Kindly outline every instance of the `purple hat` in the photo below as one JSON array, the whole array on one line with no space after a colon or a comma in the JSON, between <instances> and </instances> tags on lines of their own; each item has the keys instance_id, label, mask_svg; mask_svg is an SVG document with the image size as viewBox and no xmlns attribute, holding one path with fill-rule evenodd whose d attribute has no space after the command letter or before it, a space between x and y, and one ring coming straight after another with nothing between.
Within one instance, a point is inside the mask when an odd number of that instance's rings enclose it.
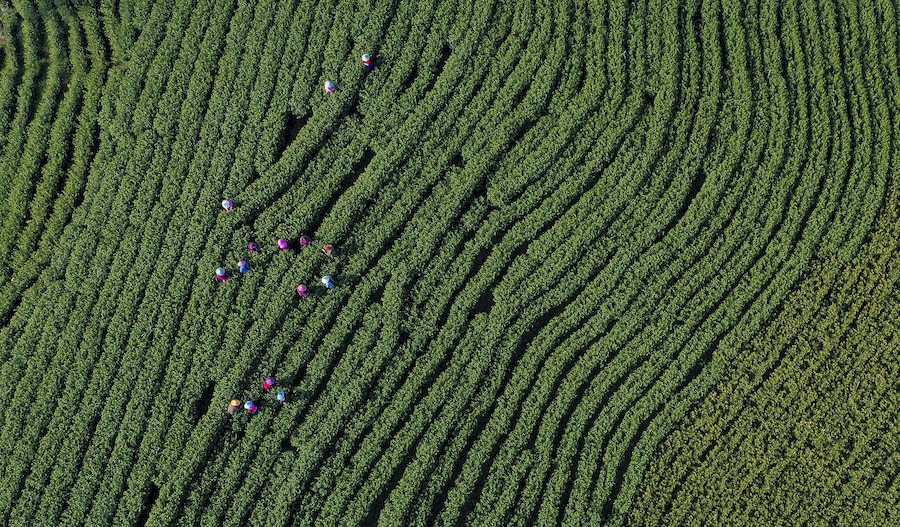
<instances>
[{"instance_id":1,"label":"purple hat","mask_svg":"<svg viewBox=\"0 0 900 527\"><path fill-rule=\"evenodd\" d=\"M307 286L304 284L299 284L296 289L299 295L304 296L308 295L307 294Z\"/></svg>"},{"instance_id":2,"label":"purple hat","mask_svg":"<svg viewBox=\"0 0 900 527\"><path fill-rule=\"evenodd\" d=\"M289 248L289 244L287 240L279 238L277 242L278 247L282 250L286 250Z\"/></svg>"},{"instance_id":3,"label":"purple hat","mask_svg":"<svg viewBox=\"0 0 900 527\"><path fill-rule=\"evenodd\" d=\"M259 247L257 243L252 241L250 242L249 242L247 246L249 251L254 253L259 252Z\"/></svg>"},{"instance_id":4,"label":"purple hat","mask_svg":"<svg viewBox=\"0 0 900 527\"><path fill-rule=\"evenodd\" d=\"M245 273L250 270L249 269L249 265L246 261L240 260L237 264L240 270L240 272Z\"/></svg>"},{"instance_id":5,"label":"purple hat","mask_svg":"<svg viewBox=\"0 0 900 527\"><path fill-rule=\"evenodd\" d=\"M301 236L299 241L301 246L306 246L310 244L312 239L308 236L304 235L302 236Z\"/></svg>"}]
</instances>

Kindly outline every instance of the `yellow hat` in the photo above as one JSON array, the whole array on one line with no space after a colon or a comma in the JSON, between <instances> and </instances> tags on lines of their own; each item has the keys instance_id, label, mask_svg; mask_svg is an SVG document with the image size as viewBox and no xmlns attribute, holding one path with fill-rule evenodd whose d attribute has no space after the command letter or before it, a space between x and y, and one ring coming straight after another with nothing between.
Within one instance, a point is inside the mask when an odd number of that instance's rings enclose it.
<instances>
[{"instance_id":1,"label":"yellow hat","mask_svg":"<svg viewBox=\"0 0 900 527\"><path fill-rule=\"evenodd\" d=\"M237 399L233 399L230 403L231 406L239 406L241 405L241 401Z\"/></svg>"}]
</instances>

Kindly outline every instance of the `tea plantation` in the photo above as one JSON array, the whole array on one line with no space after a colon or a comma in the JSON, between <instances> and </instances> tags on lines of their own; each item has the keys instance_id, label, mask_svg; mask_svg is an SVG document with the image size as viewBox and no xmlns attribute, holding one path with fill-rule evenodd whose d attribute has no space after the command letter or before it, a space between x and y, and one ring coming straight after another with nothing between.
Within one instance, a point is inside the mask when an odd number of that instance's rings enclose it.
<instances>
[{"instance_id":1,"label":"tea plantation","mask_svg":"<svg viewBox=\"0 0 900 527\"><path fill-rule=\"evenodd\" d=\"M900 4L889 0L584 0L0 0L0 526L385 526L900 525Z\"/></svg>"}]
</instances>

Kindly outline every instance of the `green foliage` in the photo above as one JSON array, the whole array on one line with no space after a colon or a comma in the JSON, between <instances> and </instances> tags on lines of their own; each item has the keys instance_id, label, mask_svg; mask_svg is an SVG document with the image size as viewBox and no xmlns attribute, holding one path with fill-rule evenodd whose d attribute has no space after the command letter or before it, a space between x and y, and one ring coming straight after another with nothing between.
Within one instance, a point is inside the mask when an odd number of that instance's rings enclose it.
<instances>
[{"instance_id":1,"label":"green foliage","mask_svg":"<svg viewBox=\"0 0 900 527\"><path fill-rule=\"evenodd\" d=\"M0 10L0 382L0 525L272 526L408 525L897 524L895 288L899 188L896 177L900 73L896 5L804 2L589 2L228 0L16 1ZM261 414L230 416L224 411L231 398L259 400ZM282 407L259 384L271 373L282 381L291 401ZM236 275L219 284L212 272L221 265ZM339 286L326 292L318 282L329 273ZM369 73L359 61L371 52L378 66ZM295 242L291 252L274 248L280 236ZM298 299L296 284L309 284L315 294ZM334 259L318 251L324 242L338 247ZM250 260L252 272L237 275L239 259ZM300 235L311 235L314 247L299 248ZM237 203L232 213L218 206L225 197ZM336 94L322 92L325 80L337 82ZM246 253L251 239L261 244L260 254Z\"/></svg>"}]
</instances>

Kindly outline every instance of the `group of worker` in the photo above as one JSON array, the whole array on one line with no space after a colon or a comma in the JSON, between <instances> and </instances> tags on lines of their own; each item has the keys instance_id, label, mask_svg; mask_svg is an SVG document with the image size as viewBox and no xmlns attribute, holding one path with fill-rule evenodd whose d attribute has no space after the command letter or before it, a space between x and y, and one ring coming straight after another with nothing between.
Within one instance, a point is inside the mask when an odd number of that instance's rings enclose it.
<instances>
[{"instance_id":1,"label":"group of worker","mask_svg":"<svg viewBox=\"0 0 900 527\"><path fill-rule=\"evenodd\" d=\"M218 267L215 272L215 276L218 281L223 282L227 281L231 275L225 267ZM240 274L245 274L249 272L251 268L249 263L245 260L241 260L236 263ZM328 257L334 257L335 250L332 244L326 244L321 247L321 251ZM324 286L328 289L334 288L335 284L332 277L326 275L321 280ZM277 241L278 248L285 251L290 249L290 244L286 239L279 238ZM256 242L252 241L248 243L248 250L252 253L258 253L260 249ZM311 239L307 236L300 237L300 245L305 247L311 244ZM304 293L308 290L303 283L298 286L298 292L303 296L308 296Z\"/></svg>"},{"instance_id":2,"label":"group of worker","mask_svg":"<svg viewBox=\"0 0 900 527\"><path fill-rule=\"evenodd\" d=\"M227 281L230 277L228 270L224 267L218 267L215 272L216 279L221 282ZM290 241L282 238L278 238L276 243L279 249L283 251L288 251L291 247ZM334 289L335 283L331 276L327 275L322 277L321 281L326 289ZM328 257L333 258L335 250L332 244L325 244L321 247L321 251ZM250 266L246 260L241 260L236 263L240 273L245 274L249 272ZM299 240L300 247L306 247L312 245L312 239L306 235L302 235ZM247 246L249 253L259 253L260 249L259 245L254 241L250 241ZM300 296L305 297L309 295L308 287L304 284L297 285L297 291ZM234 211L234 204L231 200L225 199L222 203L223 208L229 212Z\"/></svg>"},{"instance_id":3,"label":"group of worker","mask_svg":"<svg viewBox=\"0 0 900 527\"><path fill-rule=\"evenodd\" d=\"M234 399L229 402L227 412L232 415L238 414L243 409L253 416L259 412L259 407L252 399L244 402L238 399ZM362 64L369 71L374 71L375 63L371 55L367 53L362 55ZM273 390L277 384L276 378L269 376L264 379L263 387L267 393ZM219 266L215 273L216 279L224 283L229 277L228 269ZM322 277L321 282L326 289L332 289L336 286L332 276L327 275ZM290 250L290 244L288 240L279 237L276 244L280 250L285 251ZM237 264L240 273L245 274L249 272L250 266L248 262L240 259ZM336 84L329 79L324 85L325 93L332 94L336 93ZM334 247L328 243L321 247L321 251L328 257L334 257ZM299 296L304 297L309 296L309 290L306 284L299 284L296 289ZM234 211L235 206L232 200L224 199L221 206L228 212ZM261 249L256 242L250 241L247 246L249 253L258 253ZM301 247L306 247L312 244L310 236L302 235L299 240ZM276 399L284 405L286 402L286 394L283 390L276 393Z\"/></svg>"},{"instance_id":4,"label":"group of worker","mask_svg":"<svg viewBox=\"0 0 900 527\"><path fill-rule=\"evenodd\" d=\"M232 399L229 404L227 410L229 414L236 415L240 412L242 408L250 414L255 415L260 412L259 406L252 400L243 402L239 399ZM268 375L263 382L263 387L266 392L271 392L278 384L274 377ZM276 400L282 404L286 404L287 400L287 395L283 390L276 393Z\"/></svg>"},{"instance_id":5,"label":"group of worker","mask_svg":"<svg viewBox=\"0 0 900 527\"><path fill-rule=\"evenodd\" d=\"M375 64L371 54L367 53L362 55L362 63L365 68L369 71L373 71L375 68ZM326 80L324 84L324 91L329 94L334 94L336 91L336 86L334 82L330 80Z\"/></svg>"}]
</instances>

